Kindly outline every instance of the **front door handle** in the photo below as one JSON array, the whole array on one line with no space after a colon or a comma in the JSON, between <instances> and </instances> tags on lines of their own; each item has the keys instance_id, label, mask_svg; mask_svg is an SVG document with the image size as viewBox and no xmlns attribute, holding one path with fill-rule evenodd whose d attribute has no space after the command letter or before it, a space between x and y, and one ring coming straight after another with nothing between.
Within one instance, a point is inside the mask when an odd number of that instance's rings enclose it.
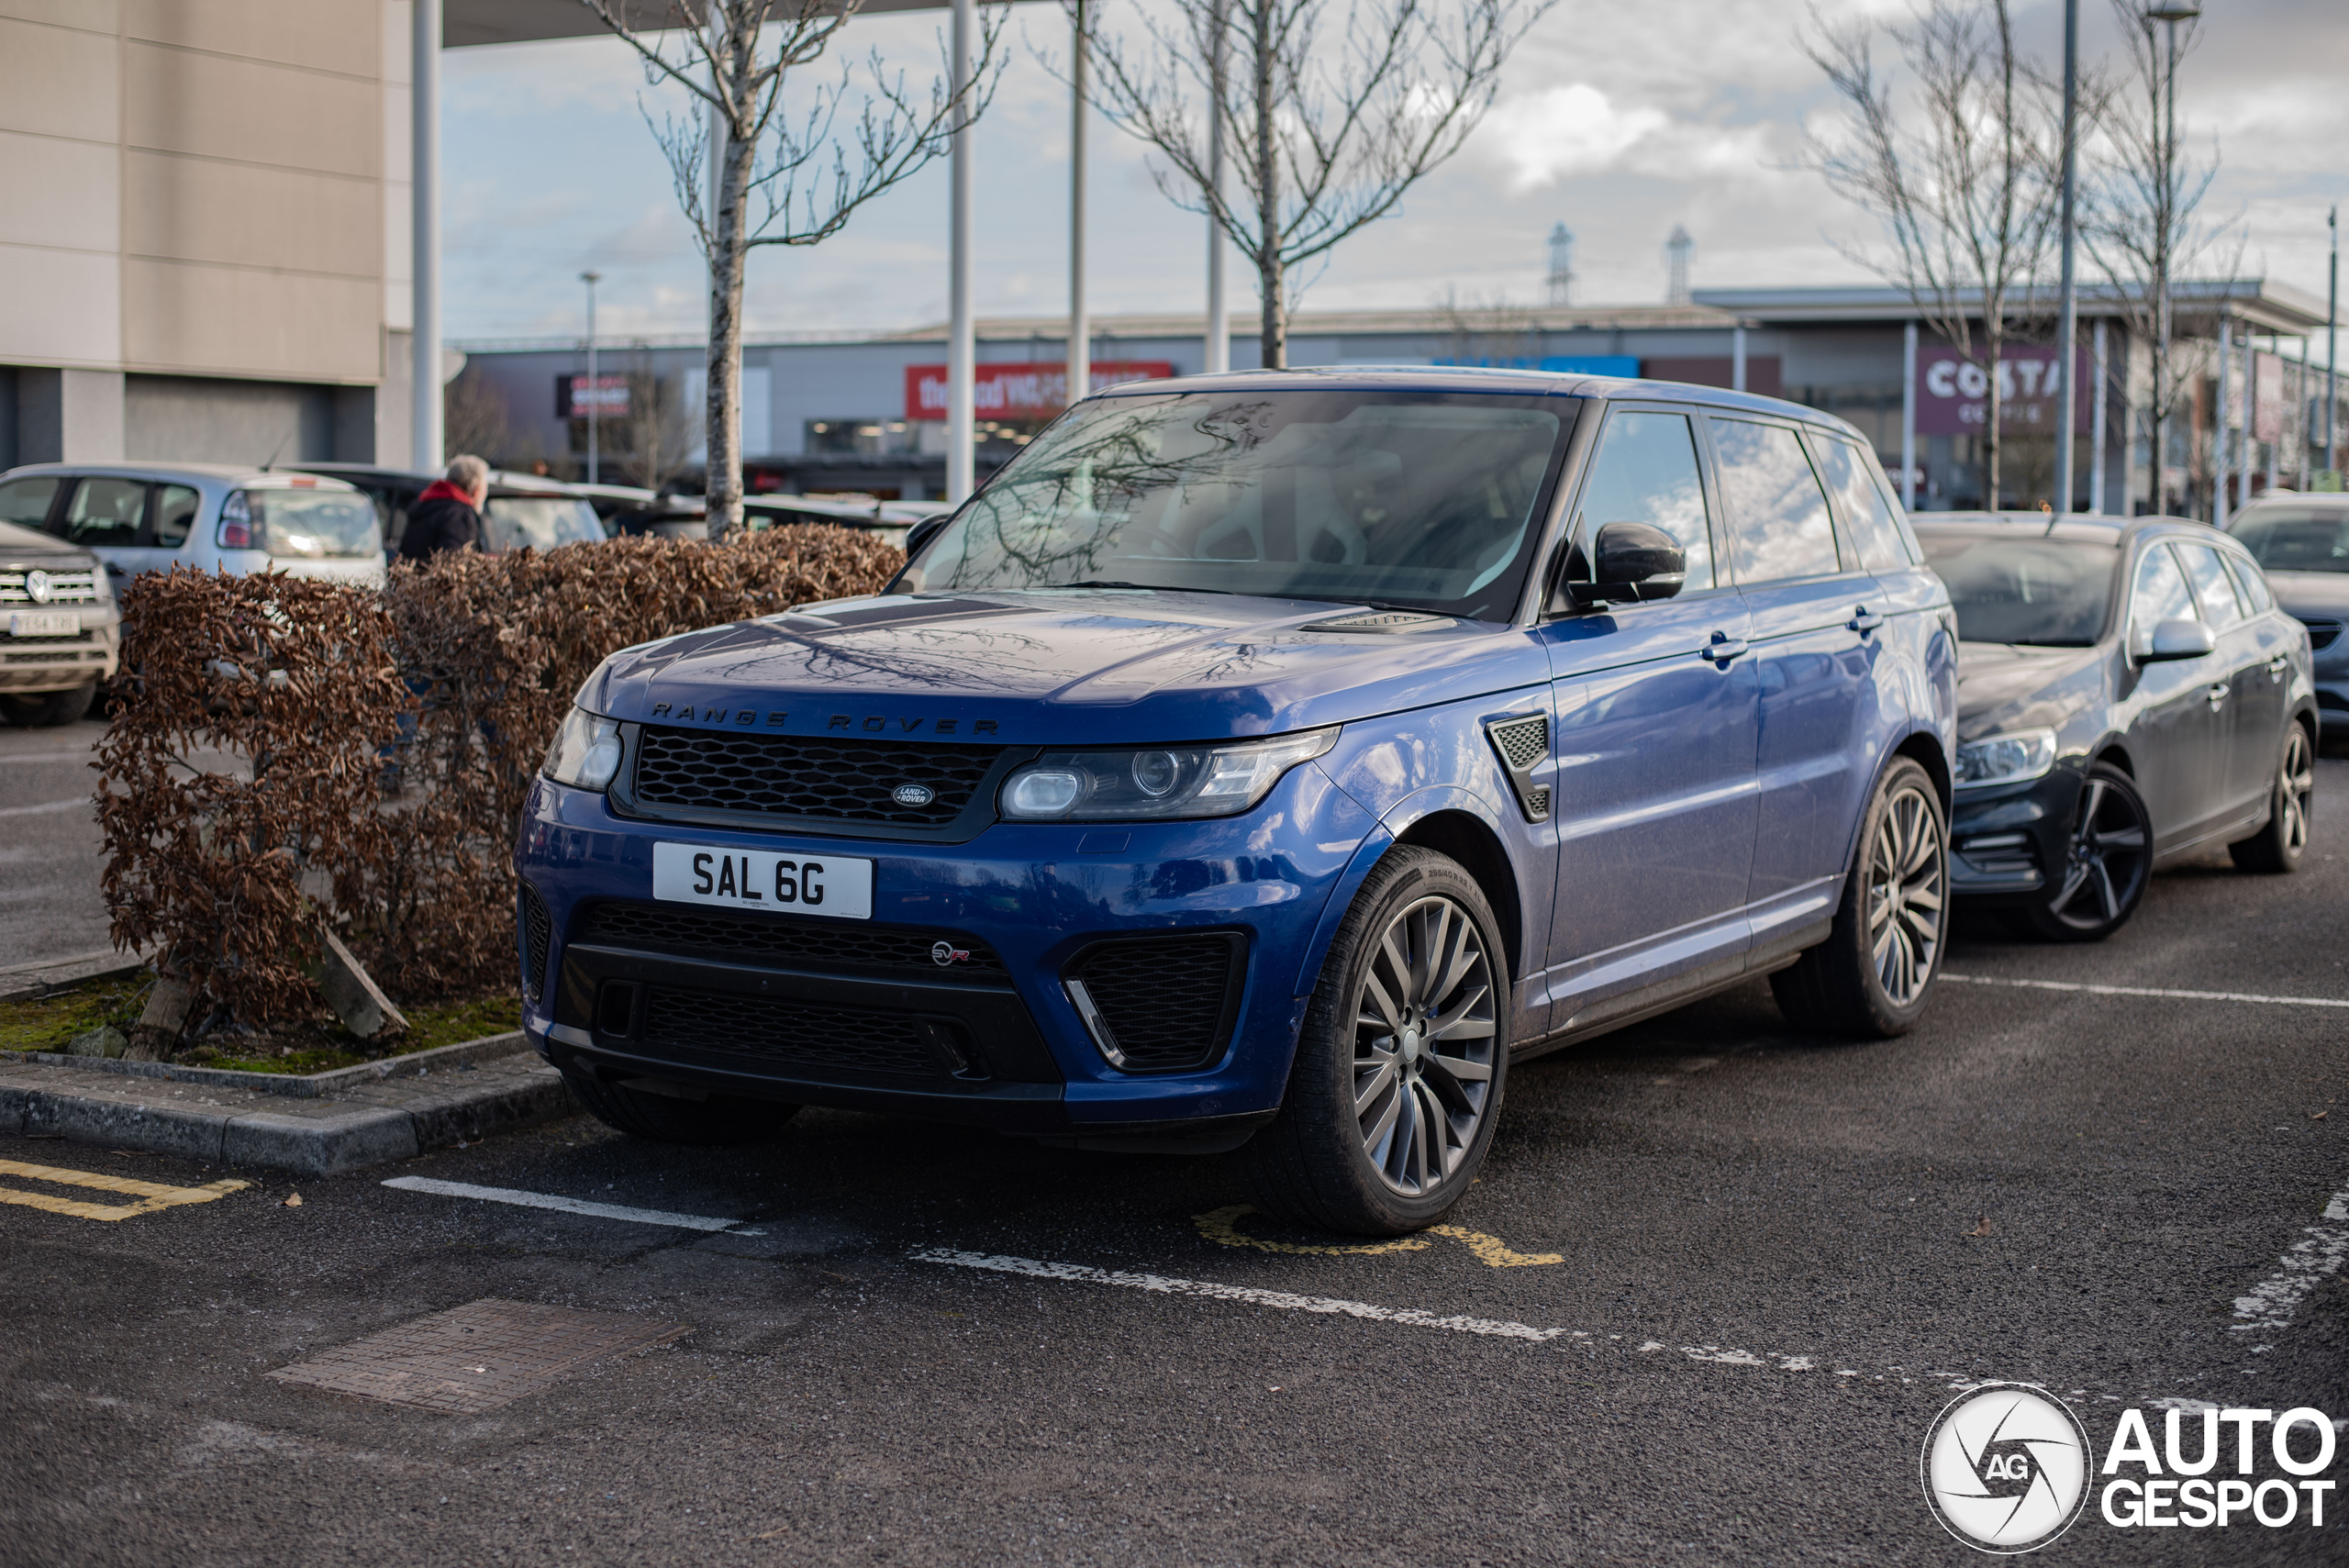
<instances>
[{"instance_id":1,"label":"front door handle","mask_svg":"<svg viewBox=\"0 0 2349 1568\"><path fill-rule=\"evenodd\" d=\"M2230 686L2225 683L2213 683L2206 688L2206 695L2212 710L2216 711L2221 707L2230 691Z\"/></svg>"},{"instance_id":2,"label":"front door handle","mask_svg":"<svg viewBox=\"0 0 2349 1568\"><path fill-rule=\"evenodd\" d=\"M2267 661L2266 669L2273 683L2281 683L2289 667L2289 661L2287 655L2278 654Z\"/></svg>"},{"instance_id":3,"label":"front door handle","mask_svg":"<svg viewBox=\"0 0 2349 1568\"><path fill-rule=\"evenodd\" d=\"M1880 627L1884 622L1883 617L1871 611L1865 606L1856 606L1854 617L1847 623L1848 628L1865 635Z\"/></svg>"},{"instance_id":4,"label":"front door handle","mask_svg":"<svg viewBox=\"0 0 2349 1568\"><path fill-rule=\"evenodd\" d=\"M1748 643L1744 639L1732 637L1724 632L1715 631L1709 643L1700 650L1700 656L1724 664L1748 652Z\"/></svg>"}]
</instances>

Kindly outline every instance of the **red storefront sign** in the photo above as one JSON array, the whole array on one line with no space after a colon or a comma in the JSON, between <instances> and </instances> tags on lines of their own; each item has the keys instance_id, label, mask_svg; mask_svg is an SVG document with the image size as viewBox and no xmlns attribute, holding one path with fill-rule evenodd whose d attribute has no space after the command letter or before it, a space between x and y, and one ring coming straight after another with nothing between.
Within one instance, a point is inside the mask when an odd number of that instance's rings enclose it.
<instances>
[{"instance_id":1,"label":"red storefront sign","mask_svg":"<svg viewBox=\"0 0 2349 1568\"><path fill-rule=\"evenodd\" d=\"M602 418L625 417L629 411L629 378L623 374L598 374L592 384L585 374L568 373L556 376L556 418L585 418L592 413Z\"/></svg>"},{"instance_id":2,"label":"red storefront sign","mask_svg":"<svg viewBox=\"0 0 2349 1568\"><path fill-rule=\"evenodd\" d=\"M1917 361L1916 429L1920 435L1980 434L1987 422L1988 373L1985 365L1969 361L1946 346L1920 345ZM1998 369L2003 428L2008 434L2054 433L2057 425L2061 378L2058 356L2054 347L2009 345L2004 349ZM2076 405L2076 432L2089 430L2092 412L2092 354L2083 349L2076 360L2079 391Z\"/></svg>"},{"instance_id":3,"label":"red storefront sign","mask_svg":"<svg viewBox=\"0 0 2349 1568\"><path fill-rule=\"evenodd\" d=\"M1067 405L1065 362L981 362L974 367L974 410L981 419L1041 419L1057 416ZM944 420L949 413L949 366L916 365L906 369L906 418L909 420ZM1090 367L1091 391L1127 382L1170 377L1175 371L1169 361L1093 361Z\"/></svg>"}]
</instances>

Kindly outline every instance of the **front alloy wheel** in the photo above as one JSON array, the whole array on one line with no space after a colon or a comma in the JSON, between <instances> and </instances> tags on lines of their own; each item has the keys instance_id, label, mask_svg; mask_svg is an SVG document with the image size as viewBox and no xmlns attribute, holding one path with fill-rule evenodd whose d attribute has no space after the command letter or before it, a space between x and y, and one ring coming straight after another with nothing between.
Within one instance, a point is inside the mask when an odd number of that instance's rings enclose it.
<instances>
[{"instance_id":1,"label":"front alloy wheel","mask_svg":"<svg viewBox=\"0 0 2349 1568\"><path fill-rule=\"evenodd\" d=\"M1492 1141L1505 1091L1511 994L1498 925L1482 889L1459 862L1426 847L1401 844L1381 858L1347 909L1319 973L1278 1116L1241 1151L1242 1169L1259 1207L1304 1227L1364 1235L1401 1235L1434 1223L1466 1194Z\"/></svg>"},{"instance_id":2,"label":"front alloy wheel","mask_svg":"<svg viewBox=\"0 0 2349 1568\"><path fill-rule=\"evenodd\" d=\"M1353 1059L1354 1109L1364 1150L1385 1183L1397 1194L1418 1198L1440 1187L1475 1149L1494 1077L1495 992L1489 958L1467 910L1440 894L1419 900L1396 916L1375 949L1356 1006Z\"/></svg>"},{"instance_id":3,"label":"front alloy wheel","mask_svg":"<svg viewBox=\"0 0 2349 1568\"><path fill-rule=\"evenodd\" d=\"M2043 901L2022 907L2021 925L2054 941L2096 941L2110 936L2132 917L2148 885L2153 836L2146 806L2128 775L2107 764L2096 764L2082 784L2064 862L2050 878L2054 886Z\"/></svg>"}]
</instances>

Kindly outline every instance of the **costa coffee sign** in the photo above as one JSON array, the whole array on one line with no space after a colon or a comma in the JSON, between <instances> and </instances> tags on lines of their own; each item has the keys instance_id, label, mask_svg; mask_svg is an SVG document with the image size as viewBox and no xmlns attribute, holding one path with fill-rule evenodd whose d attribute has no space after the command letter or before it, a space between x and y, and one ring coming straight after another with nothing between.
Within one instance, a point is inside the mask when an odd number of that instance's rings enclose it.
<instances>
[{"instance_id":1,"label":"costa coffee sign","mask_svg":"<svg viewBox=\"0 0 2349 1568\"><path fill-rule=\"evenodd\" d=\"M1917 432L1926 435L1981 434L1987 424L1990 369L1963 358L1953 348L1920 346L1916 392ZM2008 434L2052 434L2057 428L2062 374L2058 353L2053 347L2008 346L1997 367L2001 401L2002 428ZM2084 434L2090 428L2092 411L2092 355L2084 351L2076 357L2075 373L2080 377L2074 429Z\"/></svg>"},{"instance_id":2,"label":"costa coffee sign","mask_svg":"<svg viewBox=\"0 0 2349 1568\"><path fill-rule=\"evenodd\" d=\"M982 362L974 367L974 407L977 417L985 419L1039 419L1055 417L1068 405L1065 362ZM949 366L919 365L906 369L906 418L909 420L943 420L949 416ZM1123 383L1169 377L1175 373L1169 361L1093 361L1090 367L1091 391Z\"/></svg>"}]
</instances>

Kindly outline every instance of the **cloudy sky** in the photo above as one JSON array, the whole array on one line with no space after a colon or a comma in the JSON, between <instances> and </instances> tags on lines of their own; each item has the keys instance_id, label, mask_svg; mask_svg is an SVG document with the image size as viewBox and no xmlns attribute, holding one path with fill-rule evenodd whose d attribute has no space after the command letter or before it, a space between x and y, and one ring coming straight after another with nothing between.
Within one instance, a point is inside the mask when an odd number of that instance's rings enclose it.
<instances>
[{"instance_id":1,"label":"cloudy sky","mask_svg":"<svg viewBox=\"0 0 2349 1568\"><path fill-rule=\"evenodd\" d=\"M1532 302L1542 295L1546 234L1562 220L1577 234L1578 303L1653 302L1664 291L1663 241L1675 222L1696 236L1698 288L1865 281L1835 242L1867 238L1865 222L1794 165L1807 119L1832 109L1796 37L1805 9L1794 0L1561 0L1508 60L1497 105L1464 151L1414 190L1401 212L1351 239L1312 279L1304 308L1427 306L1452 289L1465 300ZM455 339L577 334L584 316L578 271L600 269L605 333L694 333L704 320L700 270L643 114L665 104L616 39L584 39L451 51L445 61L447 331ZM2349 181L2349 6L2341 0L2206 0L2202 43L2180 77L2181 118L2199 152L2221 164L2209 210L2243 220L2245 271L2322 294L2326 209ZM1009 67L978 132L976 298L983 315L1050 315L1066 308L1068 95L1037 56L1066 54L1066 23L1055 6L1013 6ZM941 319L946 310L946 172L942 161L862 210L846 231L817 249L762 249L751 261L748 318L753 332L901 327ZM1159 195L1140 147L1097 118L1092 124L1092 302L1097 312L1197 308L1204 291L1203 222ZM922 80L935 72L943 12L858 18L846 36ZM2018 6L2027 40L2052 63L2060 60L2061 0ZM2109 0L2081 0L2084 58L2110 53ZM1829 17L1898 20L1906 0L1824 0ZM1233 309L1252 309L1252 291L1234 265Z\"/></svg>"}]
</instances>

